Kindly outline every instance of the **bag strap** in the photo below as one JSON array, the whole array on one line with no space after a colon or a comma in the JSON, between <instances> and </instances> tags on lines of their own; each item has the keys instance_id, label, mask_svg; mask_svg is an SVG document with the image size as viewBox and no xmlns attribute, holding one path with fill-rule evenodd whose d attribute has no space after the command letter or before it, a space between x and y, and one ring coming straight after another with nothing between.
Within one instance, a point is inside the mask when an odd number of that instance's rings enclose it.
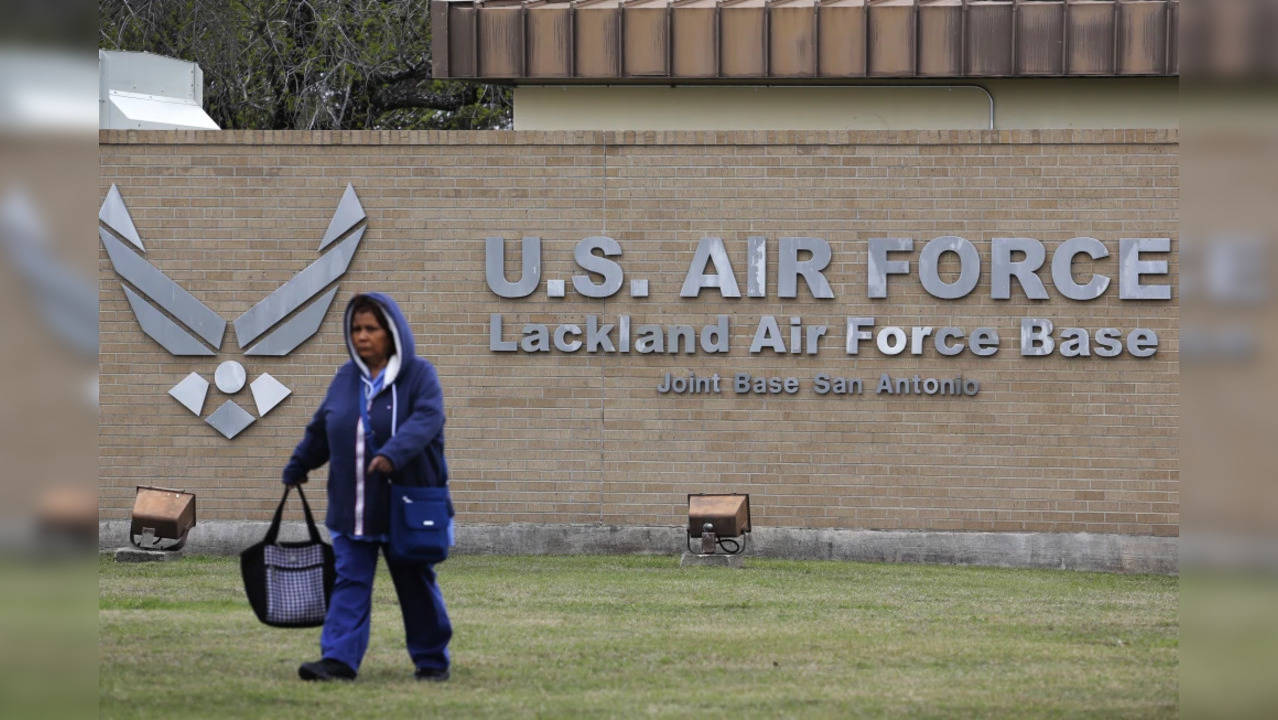
<instances>
[{"instance_id":1,"label":"bag strap","mask_svg":"<svg viewBox=\"0 0 1278 720\"><path fill-rule=\"evenodd\" d=\"M297 492L302 504L310 538L314 543L321 543L322 541L313 517L311 509L300 485L297 485Z\"/></svg>"},{"instance_id":2,"label":"bag strap","mask_svg":"<svg viewBox=\"0 0 1278 720\"><path fill-rule=\"evenodd\" d=\"M284 492L274 514L272 521L264 540L266 544L275 544L277 539L281 523L283 510L289 493L292 489L296 488L298 495L301 500L311 542L321 543L322 541L313 517L312 512L300 484L285 485Z\"/></svg>"}]
</instances>

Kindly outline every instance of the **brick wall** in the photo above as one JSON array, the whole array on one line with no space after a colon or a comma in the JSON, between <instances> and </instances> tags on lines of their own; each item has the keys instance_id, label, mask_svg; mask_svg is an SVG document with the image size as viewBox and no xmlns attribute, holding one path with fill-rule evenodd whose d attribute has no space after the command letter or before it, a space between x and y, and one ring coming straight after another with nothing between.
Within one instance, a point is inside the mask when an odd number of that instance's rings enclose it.
<instances>
[{"instance_id":1,"label":"brick wall","mask_svg":"<svg viewBox=\"0 0 1278 720\"><path fill-rule=\"evenodd\" d=\"M141 333L104 251L100 251L100 498L103 519L126 518L135 483L157 483L196 491L201 519L267 519L279 494L278 473L344 355L337 310L356 290L383 290L397 298L414 326L419 350L437 364L446 395L448 456L460 521L676 525L683 521L686 492L749 492L757 526L1178 534L1178 303L1118 301L1118 239L1175 235L1179 182L1175 131L576 133L128 132L100 133L100 198L118 184L154 264L230 321L317 258L318 244L348 181L368 212L368 230L321 331L287 358L244 358L229 332L216 358L174 358ZM1113 255L1095 265L1116 284L1098 301L1072 302L1057 294L1043 270L1051 301L991 300L988 271L970 296L948 302L926 295L917 281L918 250L940 234L972 240L987 265L991 237L1036 237L1051 251L1066 239L1087 234L1103 241ZM706 325L722 312L734 316L728 355L495 353L488 350L489 313L502 313L508 338L525 322L582 324L587 313L641 323ZM192 370L211 380L219 361L241 360L251 380L266 371L294 389L291 398L232 441L225 440L165 393ZM875 316L879 325L995 327L1002 343L995 357L882 356L870 341L856 357L843 352L843 323L846 316ZM1153 358L1028 358L1019 353L1017 330L1021 316L1050 317L1059 326L1153 328L1161 340ZM744 294L746 236L769 238L769 297L723 300L710 288L695 300L678 297L693 250L702 235L723 236ZM584 237L603 234L620 241L627 284L606 300L547 295L544 280L576 275L572 247ZM830 243L832 300L776 297L777 238L792 235L822 237ZM666 372L796 376L805 386L794 396L668 396L654 390ZM518 272L516 238L542 237L543 283L528 299L499 299L484 284L484 237L504 236L512 275ZM818 355L750 354L747 349L760 315L831 327ZM886 301L866 298L866 238L912 236L911 276L892 276ZM879 396L872 389L882 373L977 378L982 391L973 398ZM853 397L817 396L809 384L820 373L864 378L867 393ZM631 278L649 279L649 297L629 297ZM211 386L205 416L226 399ZM233 398L251 409L247 388Z\"/></svg>"}]
</instances>

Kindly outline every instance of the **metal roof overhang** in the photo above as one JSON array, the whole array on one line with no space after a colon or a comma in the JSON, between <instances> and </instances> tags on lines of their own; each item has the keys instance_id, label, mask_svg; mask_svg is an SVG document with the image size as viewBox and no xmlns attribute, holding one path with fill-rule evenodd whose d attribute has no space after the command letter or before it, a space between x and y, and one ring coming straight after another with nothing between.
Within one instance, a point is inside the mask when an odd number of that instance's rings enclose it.
<instances>
[{"instance_id":1,"label":"metal roof overhang","mask_svg":"<svg viewBox=\"0 0 1278 720\"><path fill-rule=\"evenodd\" d=\"M647 84L764 82L773 83L848 83L874 79L949 78L1177 76L1179 72L1177 37L1180 0L572 0L431 0L432 48L435 77L537 84L588 82Z\"/></svg>"}]
</instances>

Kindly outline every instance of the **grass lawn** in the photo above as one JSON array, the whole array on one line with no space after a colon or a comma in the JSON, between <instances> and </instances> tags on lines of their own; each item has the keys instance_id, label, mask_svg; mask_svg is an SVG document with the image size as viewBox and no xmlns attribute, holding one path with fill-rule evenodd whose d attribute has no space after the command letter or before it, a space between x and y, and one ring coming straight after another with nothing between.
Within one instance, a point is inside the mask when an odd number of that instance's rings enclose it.
<instances>
[{"instance_id":1,"label":"grass lawn","mask_svg":"<svg viewBox=\"0 0 1278 720\"><path fill-rule=\"evenodd\" d=\"M317 658L319 629L283 630L258 625L241 590L237 558L192 557L172 563L119 564L104 555L99 564L100 712L103 718L689 717L706 718L815 717L1175 717L1178 713L1178 579L1169 577L1067 572L748 559L746 569L680 568L676 557L625 556L523 557L462 555L438 567L454 628L452 681L441 685L414 682L390 577L381 566L374 595L372 643L356 683L310 684L297 680L297 664Z\"/></svg>"}]
</instances>

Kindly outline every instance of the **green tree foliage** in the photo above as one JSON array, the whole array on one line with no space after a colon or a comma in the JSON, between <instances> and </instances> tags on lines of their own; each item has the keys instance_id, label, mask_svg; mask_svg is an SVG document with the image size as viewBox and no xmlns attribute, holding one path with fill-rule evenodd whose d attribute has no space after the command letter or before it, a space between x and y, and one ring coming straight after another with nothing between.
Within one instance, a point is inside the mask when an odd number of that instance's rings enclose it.
<instances>
[{"instance_id":1,"label":"green tree foliage","mask_svg":"<svg viewBox=\"0 0 1278 720\"><path fill-rule=\"evenodd\" d=\"M431 67L429 0L99 0L99 48L110 50L145 51L197 62L204 72L206 112L223 128L264 129L503 129L511 126L511 93L508 87L434 79Z\"/></svg>"}]
</instances>

